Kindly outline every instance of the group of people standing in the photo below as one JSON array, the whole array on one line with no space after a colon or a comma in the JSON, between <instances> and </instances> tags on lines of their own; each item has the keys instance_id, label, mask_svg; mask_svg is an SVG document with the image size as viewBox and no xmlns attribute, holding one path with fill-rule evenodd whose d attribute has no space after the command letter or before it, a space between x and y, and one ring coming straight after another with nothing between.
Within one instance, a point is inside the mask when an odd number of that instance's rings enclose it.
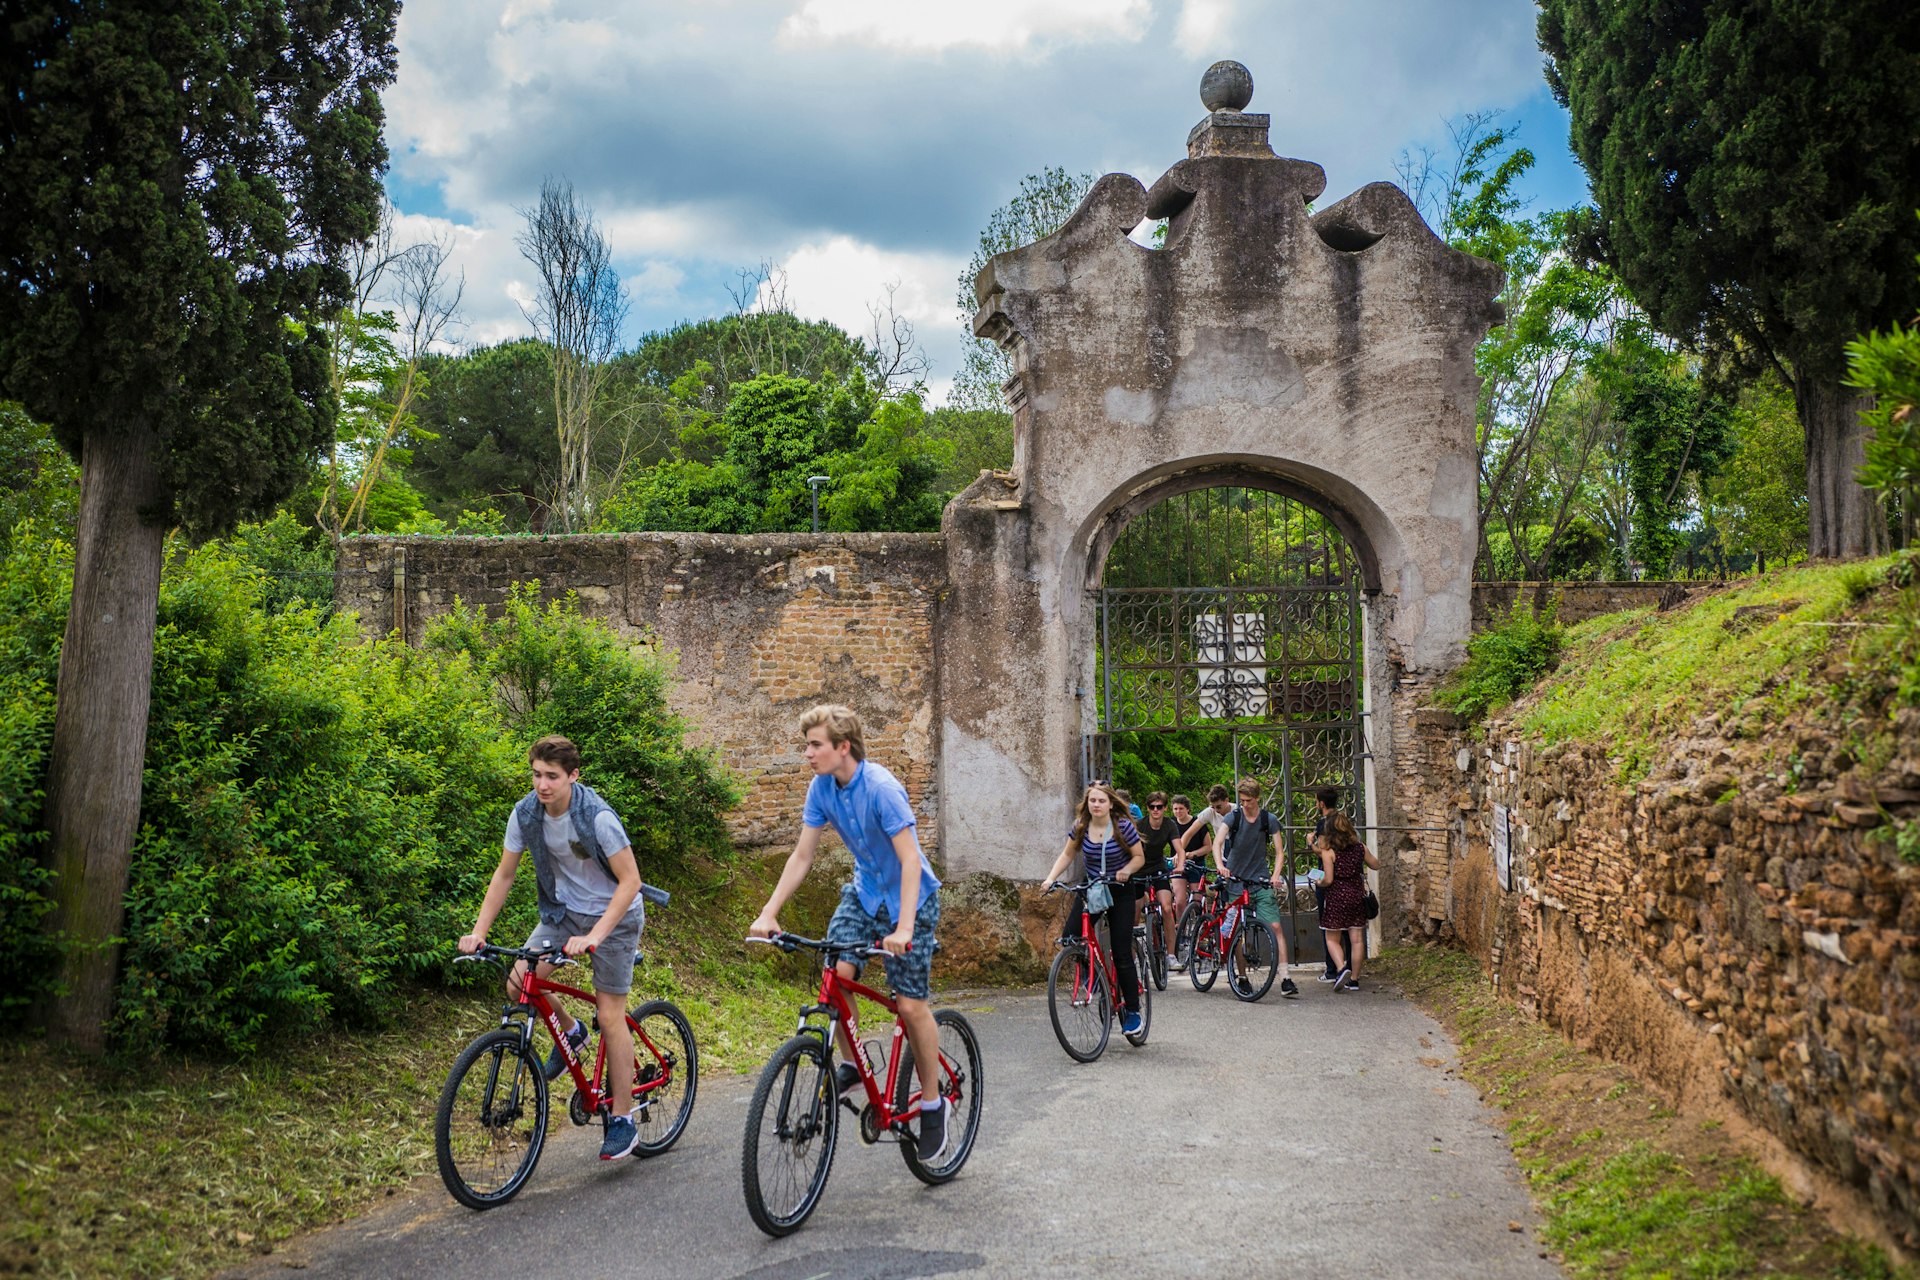
<instances>
[{"instance_id":1,"label":"group of people standing","mask_svg":"<svg viewBox=\"0 0 1920 1280\"><path fill-rule=\"evenodd\" d=\"M1210 788L1207 806L1196 814L1187 795L1154 791L1146 797L1144 813L1124 791L1098 780L1085 789L1075 812L1074 824L1044 883L1055 884L1078 862L1089 879L1112 877L1109 937L1131 938L1138 904L1148 895L1158 895L1164 928L1171 934L1192 896L1202 888L1208 856L1217 872L1247 883L1253 918L1271 932L1281 966L1280 994L1295 999L1300 991L1288 973L1289 957L1278 890L1290 886L1284 843L1285 824L1261 803L1263 787L1249 776L1238 781L1236 799L1223 784ZM1323 871L1315 890L1327 957L1321 980L1339 991L1358 991L1365 946L1367 869L1379 867L1376 856L1364 846L1350 817L1339 809L1339 789L1329 786L1316 790L1317 819L1311 839ZM1112 955L1123 1002L1122 1029L1130 1035L1139 1028L1140 981L1131 946L1115 945ZM1062 936L1077 937L1081 929L1082 903L1078 894ZM1169 936L1160 940L1176 972L1187 964Z\"/></svg>"}]
</instances>

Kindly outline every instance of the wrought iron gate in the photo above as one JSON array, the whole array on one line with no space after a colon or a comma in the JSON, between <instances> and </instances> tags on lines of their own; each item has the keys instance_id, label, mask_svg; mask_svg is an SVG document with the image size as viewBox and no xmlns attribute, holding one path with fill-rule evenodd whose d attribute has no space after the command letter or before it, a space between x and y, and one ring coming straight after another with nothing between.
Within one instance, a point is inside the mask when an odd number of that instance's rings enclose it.
<instances>
[{"instance_id":1,"label":"wrought iron gate","mask_svg":"<svg viewBox=\"0 0 1920 1280\"><path fill-rule=\"evenodd\" d=\"M1323 954L1306 872L1318 862L1306 847L1316 814L1314 790L1329 783L1340 788L1344 810L1363 824L1366 743L1362 669L1360 570L1354 551L1323 515L1283 494L1233 487L1196 490L1149 508L1123 530L1108 557L1102 586L1093 593L1098 661L1099 730L1083 744L1083 778L1113 777L1113 749L1135 735L1176 734L1205 748L1196 753L1223 776L1206 778L1232 787L1237 777L1255 776L1264 786L1265 802L1287 825L1283 846L1296 883L1290 892L1295 957Z\"/></svg>"}]
</instances>

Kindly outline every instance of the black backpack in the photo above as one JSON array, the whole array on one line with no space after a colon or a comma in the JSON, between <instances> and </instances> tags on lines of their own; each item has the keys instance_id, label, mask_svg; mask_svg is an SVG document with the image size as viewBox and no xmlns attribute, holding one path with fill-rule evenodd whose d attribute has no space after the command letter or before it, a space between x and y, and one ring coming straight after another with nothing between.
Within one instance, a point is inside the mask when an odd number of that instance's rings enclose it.
<instances>
[{"instance_id":1,"label":"black backpack","mask_svg":"<svg viewBox=\"0 0 1920 1280\"><path fill-rule=\"evenodd\" d=\"M1260 834L1263 841L1270 838L1277 829L1270 811L1262 808L1258 822ZM1229 841L1235 838L1244 823L1243 811L1237 806L1229 815L1227 821L1227 836Z\"/></svg>"}]
</instances>

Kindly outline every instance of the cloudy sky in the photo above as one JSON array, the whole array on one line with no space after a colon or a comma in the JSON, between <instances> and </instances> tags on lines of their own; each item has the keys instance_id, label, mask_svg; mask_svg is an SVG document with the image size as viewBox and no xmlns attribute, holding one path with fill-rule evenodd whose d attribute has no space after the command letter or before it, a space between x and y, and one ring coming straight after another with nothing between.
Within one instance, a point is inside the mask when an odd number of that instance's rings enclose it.
<instances>
[{"instance_id":1,"label":"cloudy sky","mask_svg":"<svg viewBox=\"0 0 1920 1280\"><path fill-rule=\"evenodd\" d=\"M1566 148L1566 117L1543 88L1531 0L688 0L407 0L399 25L399 76L387 99L392 167L388 184L405 238L451 236L466 279L464 342L489 342L530 331L518 305L533 275L512 240L545 175L569 178L604 226L632 300L629 336L727 310L741 270L769 261L785 269L792 309L859 331L889 282L931 357L936 400L960 361L955 282L989 214L1015 192L1022 176L1056 164L1074 172L1129 171L1148 183L1183 155L1186 132L1204 113L1196 93L1201 71L1220 57L1246 62L1257 84L1250 110L1272 114L1275 150L1325 166L1329 202L1370 181L1390 180L1403 147L1444 144L1447 121L1473 109L1501 109L1540 159L1526 189L1539 210L1581 200L1585 181Z\"/></svg>"}]
</instances>

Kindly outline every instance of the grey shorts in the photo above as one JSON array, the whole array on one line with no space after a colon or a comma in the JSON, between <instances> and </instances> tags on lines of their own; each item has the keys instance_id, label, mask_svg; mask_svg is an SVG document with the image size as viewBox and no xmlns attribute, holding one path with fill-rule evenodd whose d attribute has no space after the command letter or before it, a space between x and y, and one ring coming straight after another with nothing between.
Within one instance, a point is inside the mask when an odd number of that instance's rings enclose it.
<instances>
[{"instance_id":1,"label":"grey shorts","mask_svg":"<svg viewBox=\"0 0 1920 1280\"><path fill-rule=\"evenodd\" d=\"M936 890L929 894L916 913L910 951L904 956L885 956L882 960L887 982L896 996L925 1001L929 997L931 961L938 944L935 935L939 917L939 894ZM893 931L892 920L871 914L863 906L853 885L843 886L840 902L829 922L827 940L832 944L846 946L873 945ZM847 957L858 975L863 962Z\"/></svg>"},{"instance_id":2,"label":"grey shorts","mask_svg":"<svg viewBox=\"0 0 1920 1280\"><path fill-rule=\"evenodd\" d=\"M644 922L644 910L633 910L615 928L593 954L593 987L598 992L623 995L630 991L634 969L639 957L639 942ZM569 937L588 935L598 924L601 917L568 911L561 922L553 925L539 924L523 945L529 949L561 948Z\"/></svg>"}]
</instances>

